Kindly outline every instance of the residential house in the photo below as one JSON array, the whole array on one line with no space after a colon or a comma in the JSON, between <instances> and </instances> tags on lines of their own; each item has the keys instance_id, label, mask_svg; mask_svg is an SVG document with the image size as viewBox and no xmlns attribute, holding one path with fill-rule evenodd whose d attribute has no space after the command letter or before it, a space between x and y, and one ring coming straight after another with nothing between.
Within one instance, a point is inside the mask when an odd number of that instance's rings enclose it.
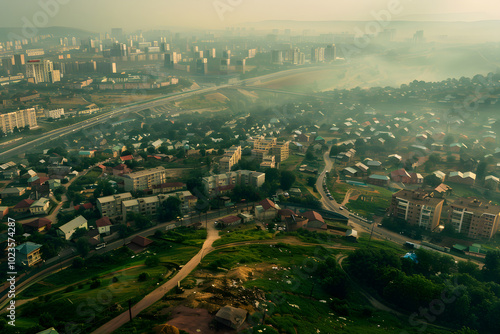
<instances>
[{"instance_id":1,"label":"residential house","mask_svg":"<svg viewBox=\"0 0 500 334\"><path fill-rule=\"evenodd\" d=\"M351 167L347 167L342 170L342 174L346 176L353 177L358 175L358 171L355 169Z\"/></svg>"},{"instance_id":2,"label":"residential house","mask_svg":"<svg viewBox=\"0 0 500 334\"><path fill-rule=\"evenodd\" d=\"M50 200L47 198L43 197L32 203L32 204L29 208L30 213L34 215L41 214L47 214L50 207Z\"/></svg>"},{"instance_id":3,"label":"residential house","mask_svg":"<svg viewBox=\"0 0 500 334\"><path fill-rule=\"evenodd\" d=\"M147 248L146 247L153 243L153 241L145 237L144 237L137 235L130 242L127 246L130 249L135 253L138 253L143 251Z\"/></svg>"},{"instance_id":4,"label":"residential house","mask_svg":"<svg viewBox=\"0 0 500 334\"><path fill-rule=\"evenodd\" d=\"M262 220L267 220L274 219L277 215L279 209L280 211L280 207L269 199L265 199L258 203L256 207L255 208L255 215L257 219Z\"/></svg>"},{"instance_id":5,"label":"residential house","mask_svg":"<svg viewBox=\"0 0 500 334\"><path fill-rule=\"evenodd\" d=\"M9 211L9 207L7 206L0 206L0 220L7 216L7 215Z\"/></svg>"},{"instance_id":6,"label":"residential house","mask_svg":"<svg viewBox=\"0 0 500 334\"><path fill-rule=\"evenodd\" d=\"M396 170L391 172L391 180L395 182L407 183L411 183L411 175L403 168Z\"/></svg>"},{"instance_id":7,"label":"residential house","mask_svg":"<svg viewBox=\"0 0 500 334\"><path fill-rule=\"evenodd\" d=\"M246 310L229 306L225 306L218 311L215 316L215 320L220 323L235 330L241 327L241 325L245 322L247 314Z\"/></svg>"},{"instance_id":8,"label":"residential house","mask_svg":"<svg viewBox=\"0 0 500 334\"><path fill-rule=\"evenodd\" d=\"M23 224L23 227L26 232L36 232L40 233L46 231L48 231L51 227L52 223L49 219L43 218L39 218L25 224Z\"/></svg>"},{"instance_id":9,"label":"residential house","mask_svg":"<svg viewBox=\"0 0 500 334\"><path fill-rule=\"evenodd\" d=\"M41 247L43 246L32 242L27 242L15 247L16 258L15 256L15 261L18 265L31 267L42 261L41 252Z\"/></svg>"},{"instance_id":10,"label":"residential house","mask_svg":"<svg viewBox=\"0 0 500 334\"><path fill-rule=\"evenodd\" d=\"M96 225L98 229L99 234L104 234L109 235L112 224L109 218L105 216L101 218L96 221Z\"/></svg>"},{"instance_id":11,"label":"residential house","mask_svg":"<svg viewBox=\"0 0 500 334\"><path fill-rule=\"evenodd\" d=\"M0 192L0 196L1 198L14 197L22 196L25 193L26 189L27 188L19 187L14 187L10 188L6 188L4 189Z\"/></svg>"},{"instance_id":12,"label":"residential house","mask_svg":"<svg viewBox=\"0 0 500 334\"><path fill-rule=\"evenodd\" d=\"M432 173L442 181L440 182L444 182L445 180L446 174L443 172L438 170Z\"/></svg>"},{"instance_id":13,"label":"residential house","mask_svg":"<svg viewBox=\"0 0 500 334\"><path fill-rule=\"evenodd\" d=\"M31 205L35 202L34 200L27 198L29 199L24 199L17 203L12 209L13 212L20 213L26 213L30 211L30 210Z\"/></svg>"},{"instance_id":14,"label":"residential house","mask_svg":"<svg viewBox=\"0 0 500 334\"><path fill-rule=\"evenodd\" d=\"M390 179L389 177L385 175L372 174L368 177L367 182L370 184L381 186L385 187L389 185L390 181Z\"/></svg>"},{"instance_id":15,"label":"residential house","mask_svg":"<svg viewBox=\"0 0 500 334\"><path fill-rule=\"evenodd\" d=\"M448 179L451 183L452 182L473 186L475 182L476 176L477 175L471 172L467 172L463 173L458 171L459 172L450 172Z\"/></svg>"},{"instance_id":16,"label":"residential house","mask_svg":"<svg viewBox=\"0 0 500 334\"><path fill-rule=\"evenodd\" d=\"M227 216L222 218L221 218L216 221L218 227L222 227L236 225L241 223L242 221L242 219L240 217L236 216Z\"/></svg>"},{"instance_id":17,"label":"residential house","mask_svg":"<svg viewBox=\"0 0 500 334\"><path fill-rule=\"evenodd\" d=\"M310 229L318 229L325 230L327 229L327 225L324 220L322 216L318 212L314 211L309 211L302 213L303 217L308 219L307 228Z\"/></svg>"},{"instance_id":18,"label":"residential house","mask_svg":"<svg viewBox=\"0 0 500 334\"><path fill-rule=\"evenodd\" d=\"M80 215L69 222L59 227L59 229L62 233L66 241L67 240L71 240L72 237L75 231L80 228L88 229L88 226L87 221L84 217Z\"/></svg>"}]
</instances>

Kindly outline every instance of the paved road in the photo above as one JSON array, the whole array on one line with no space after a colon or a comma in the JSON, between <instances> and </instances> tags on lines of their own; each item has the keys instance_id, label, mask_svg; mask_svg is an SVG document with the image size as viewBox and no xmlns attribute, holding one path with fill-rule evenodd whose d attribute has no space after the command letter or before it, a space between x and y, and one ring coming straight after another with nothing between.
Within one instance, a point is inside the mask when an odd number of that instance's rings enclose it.
<instances>
[{"instance_id":1,"label":"paved road","mask_svg":"<svg viewBox=\"0 0 500 334\"><path fill-rule=\"evenodd\" d=\"M29 149L43 144L49 141L56 140L73 132L78 131L106 122L110 119L119 115L134 112L138 112L150 108L162 105L168 102L186 98L195 95L203 94L225 88L234 86L259 84L263 82L287 76L301 72L325 68L325 66L309 66L303 68L287 70L273 73L253 78L242 80L238 80L233 83L224 85L197 89L169 94L162 97L155 98L150 100L132 103L127 105L99 115L91 119L61 128L50 131L42 135L37 138L8 150L3 150L0 153L0 160L25 152Z\"/></svg>"},{"instance_id":2,"label":"paved road","mask_svg":"<svg viewBox=\"0 0 500 334\"><path fill-rule=\"evenodd\" d=\"M170 280L147 295L140 301L132 307L132 317L136 317L139 313L161 299L167 292L176 287L178 283L189 275L198 265L206 254L213 250L212 243L219 238L218 232L214 227L213 222L208 224L207 237L200 251ZM103 334L112 332L120 327L130 320L128 310L118 316L91 333L96 334Z\"/></svg>"}]
</instances>

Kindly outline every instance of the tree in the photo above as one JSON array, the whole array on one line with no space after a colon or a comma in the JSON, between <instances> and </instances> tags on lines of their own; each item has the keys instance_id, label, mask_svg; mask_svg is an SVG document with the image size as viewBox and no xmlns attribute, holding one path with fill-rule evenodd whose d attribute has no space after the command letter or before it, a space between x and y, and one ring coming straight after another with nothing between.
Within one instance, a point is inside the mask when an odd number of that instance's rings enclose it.
<instances>
[{"instance_id":1,"label":"tree","mask_svg":"<svg viewBox=\"0 0 500 334\"><path fill-rule=\"evenodd\" d=\"M423 183L432 187L436 187L440 185L442 183L441 179L434 174L430 174L426 176L425 176L423 180Z\"/></svg>"},{"instance_id":2,"label":"tree","mask_svg":"<svg viewBox=\"0 0 500 334\"><path fill-rule=\"evenodd\" d=\"M290 171L283 171L282 173L281 171L280 181L281 187L285 190L289 190L295 182L296 178L294 173Z\"/></svg>"},{"instance_id":3,"label":"tree","mask_svg":"<svg viewBox=\"0 0 500 334\"><path fill-rule=\"evenodd\" d=\"M170 221L181 215L181 202L178 198L174 196L170 196L162 203L161 204L158 211L158 218L159 220L164 222L166 221Z\"/></svg>"},{"instance_id":4,"label":"tree","mask_svg":"<svg viewBox=\"0 0 500 334\"><path fill-rule=\"evenodd\" d=\"M42 327L47 328L54 327L56 324L56 322L51 314L47 312L43 312L39 317L39 323Z\"/></svg>"},{"instance_id":5,"label":"tree","mask_svg":"<svg viewBox=\"0 0 500 334\"><path fill-rule=\"evenodd\" d=\"M315 159L314 155L311 150L309 150L306 152L305 159L309 161L313 161Z\"/></svg>"},{"instance_id":6,"label":"tree","mask_svg":"<svg viewBox=\"0 0 500 334\"><path fill-rule=\"evenodd\" d=\"M484 179L486 175L486 171L487 165L486 161L480 161L476 169L476 181L477 179L480 183L484 182Z\"/></svg>"},{"instance_id":7,"label":"tree","mask_svg":"<svg viewBox=\"0 0 500 334\"><path fill-rule=\"evenodd\" d=\"M87 239L82 237L83 238L79 238L76 243L76 247L78 252L83 258L87 256L90 250L90 245Z\"/></svg>"},{"instance_id":8,"label":"tree","mask_svg":"<svg viewBox=\"0 0 500 334\"><path fill-rule=\"evenodd\" d=\"M313 187L314 187L316 182L316 178L314 177L308 177L307 182L308 186Z\"/></svg>"},{"instance_id":9,"label":"tree","mask_svg":"<svg viewBox=\"0 0 500 334\"><path fill-rule=\"evenodd\" d=\"M449 134L444 137L444 144L449 146L450 145L455 141L454 136L450 134Z\"/></svg>"}]
</instances>

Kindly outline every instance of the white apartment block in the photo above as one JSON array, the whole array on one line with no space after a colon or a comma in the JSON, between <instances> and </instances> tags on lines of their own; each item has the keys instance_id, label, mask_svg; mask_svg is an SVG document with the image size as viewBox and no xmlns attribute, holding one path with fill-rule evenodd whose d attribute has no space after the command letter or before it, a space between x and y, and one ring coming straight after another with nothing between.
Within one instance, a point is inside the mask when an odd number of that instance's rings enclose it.
<instances>
[{"instance_id":1,"label":"white apartment block","mask_svg":"<svg viewBox=\"0 0 500 334\"><path fill-rule=\"evenodd\" d=\"M122 202L133 199L132 194L128 192L126 193L116 194L114 195L103 197L97 199L97 207L102 216L106 216L110 218L120 216L122 212Z\"/></svg>"},{"instance_id":2,"label":"white apartment block","mask_svg":"<svg viewBox=\"0 0 500 334\"><path fill-rule=\"evenodd\" d=\"M121 212L124 222L128 221L127 220L127 212L134 212L138 213L142 215L148 215L154 218L158 211L159 206L171 196L177 197L181 203L181 208L183 212L188 212L193 209L196 203L197 198L188 191L181 191L181 192L166 194L162 194L155 196L133 199L126 200L121 202Z\"/></svg>"},{"instance_id":3,"label":"white apartment block","mask_svg":"<svg viewBox=\"0 0 500 334\"><path fill-rule=\"evenodd\" d=\"M265 175L264 173L246 170L239 170L237 171L229 172L221 174L205 177L202 180L206 193L211 196L215 194L218 187L221 187L231 185L243 185L255 187L257 188L262 186L265 181Z\"/></svg>"},{"instance_id":4,"label":"white apartment block","mask_svg":"<svg viewBox=\"0 0 500 334\"><path fill-rule=\"evenodd\" d=\"M124 183L124 191L135 191L148 189L152 189L152 186L161 184L166 182L166 172L164 167L156 167L156 168L135 172L128 174L122 176Z\"/></svg>"},{"instance_id":5,"label":"white apartment block","mask_svg":"<svg viewBox=\"0 0 500 334\"><path fill-rule=\"evenodd\" d=\"M34 107L29 109L21 110L4 114L0 114L0 130L4 133L12 133L15 128L21 129L27 126L31 129L37 126L36 113Z\"/></svg>"},{"instance_id":6,"label":"white apartment block","mask_svg":"<svg viewBox=\"0 0 500 334\"><path fill-rule=\"evenodd\" d=\"M45 112L45 117L49 118L58 119L62 117L60 116L64 116L64 108L59 108L61 109L47 110Z\"/></svg>"}]
</instances>

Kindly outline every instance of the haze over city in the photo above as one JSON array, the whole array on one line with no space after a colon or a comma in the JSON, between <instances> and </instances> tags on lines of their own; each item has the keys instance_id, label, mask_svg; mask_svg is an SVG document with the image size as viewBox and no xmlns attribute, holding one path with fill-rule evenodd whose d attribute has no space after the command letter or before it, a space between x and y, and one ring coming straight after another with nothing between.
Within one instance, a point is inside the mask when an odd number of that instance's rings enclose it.
<instances>
[{"instance_id":1,"label":"haze over city","mask_svg":"<svg viewBox=\"0 0 500 334\"><path fill-rule=\"evenodd\" d=\"M316 334L320 333L497 334L500 326L500 2L491 0L353 0L182 0L19 0L0 3L0 280L0 334L140 333L153 334Z\"/></svg>"}]
</instances>

